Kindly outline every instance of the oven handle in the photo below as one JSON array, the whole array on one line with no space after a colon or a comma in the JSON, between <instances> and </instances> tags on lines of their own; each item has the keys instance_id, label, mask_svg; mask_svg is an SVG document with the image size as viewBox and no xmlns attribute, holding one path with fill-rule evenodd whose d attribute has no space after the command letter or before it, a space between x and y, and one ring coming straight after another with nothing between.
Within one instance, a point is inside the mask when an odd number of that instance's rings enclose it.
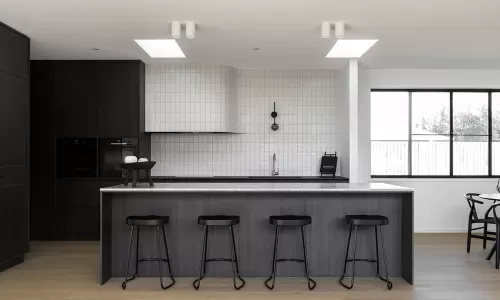
<instances>
[{"instance_id":1,"label":"oven handle","mask_svg":"<svg viewBox=\"0 0 500 300\"><path fill-rule=\"evenodd\" d=\"M125 142L119 143L111 142L110 145L120 146L127 145L129 145Z\"/></svg>"}]
</instances>

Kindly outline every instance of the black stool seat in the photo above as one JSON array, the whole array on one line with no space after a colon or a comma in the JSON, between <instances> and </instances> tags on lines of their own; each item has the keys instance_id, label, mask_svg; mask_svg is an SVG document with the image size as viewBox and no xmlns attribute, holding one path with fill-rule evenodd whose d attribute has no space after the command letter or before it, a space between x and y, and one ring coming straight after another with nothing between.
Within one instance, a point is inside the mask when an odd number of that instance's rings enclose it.
<instances>
[{"instance_id":1,"label":"black stool seat","mask_svg":"<svg viewBox=\"0 0 500 300\"><path fill-rule=\"evenodd\" d=\"M301 215L276 215L274 216L270 216L269 219L270 224L274 225L285 226L302 226L311 224L312 220L311 216Z\"/></svg>"},{"instance_id":2,"label":"black stool seat","mask_svg":"<svg viewBox=\"0 0 500 300\"><path fill-rule=\"evenodd\" d=\"M389 219L387 217L378 215L346 215L345 218L347 224L357 226L381 226L386 225L389 223Z\"/></svg>"},{"instance_id":3,"label":"black stool seat","mask_svg":"<svg viewBox=\"0 0 500 300\"><path fill-rule=\"evenodd\" d=\"M136 226L161 226L168 223L169 222L169 218L170 217L166 216L148 215L146 216L128 216L126 219L126 223L127 225Z\"/></svg>"},{"instance_id":4,"label":"black stool seat","mask_svg":"<svg viewBox=\"0 0 500 300\"><path fill-rule=\"evenodd\" d=\"M240 223L240 217L238 216L222 215L210 215L208 216L199 216L198 219L198 224L208 226L230 226L235 225Z\"/></svg>"}]
</instances>

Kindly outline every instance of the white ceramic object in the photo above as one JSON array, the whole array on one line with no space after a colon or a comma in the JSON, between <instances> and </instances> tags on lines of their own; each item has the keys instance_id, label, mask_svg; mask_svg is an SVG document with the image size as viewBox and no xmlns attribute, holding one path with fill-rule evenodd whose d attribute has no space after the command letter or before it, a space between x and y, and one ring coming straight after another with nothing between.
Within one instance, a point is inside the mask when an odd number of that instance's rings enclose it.
<instances>
[{"instance_id":1,"label":"white ceramic object","mask_svg":"<svg viewBox=\"0 0 500 300\"><path fill-rule=\"evenodd\" d=\"M136 156L126 156L124 162L127 163L136 163L138 160Z\"/></svg>"},{"instance_id":2,"label":"white ceramic object","mask_svg":"<svg viewBox=\"0 0 500 300\"><path fill-rule=\"evenodd\" d=\"M148 162L148 159L146 158L141 158L137 161L140 162Z\"/></svg>"}]
</instances>

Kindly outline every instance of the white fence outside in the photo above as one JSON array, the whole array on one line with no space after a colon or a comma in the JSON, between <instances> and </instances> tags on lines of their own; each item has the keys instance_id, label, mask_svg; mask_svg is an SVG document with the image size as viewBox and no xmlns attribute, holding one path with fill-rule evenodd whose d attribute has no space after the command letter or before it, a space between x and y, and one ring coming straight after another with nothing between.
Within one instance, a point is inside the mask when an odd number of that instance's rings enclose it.
<instances>
[{"instance_id":1,"label":"white fence outside","mask_svg":"<svg viewBox=\"0 0 500 300\"><path fill-rule=\"evenodd\" d=\"M450 175L450 145L449 141L412 141L412 175ZM371 165L372 175L408 175L408 142L404 141L372 141L371 146ZM488 142L454 142L453 147L454 175L488 175ZM494 176L500 174L500 142L492 142L492 170Z\"/></svg>"}]
</instances>

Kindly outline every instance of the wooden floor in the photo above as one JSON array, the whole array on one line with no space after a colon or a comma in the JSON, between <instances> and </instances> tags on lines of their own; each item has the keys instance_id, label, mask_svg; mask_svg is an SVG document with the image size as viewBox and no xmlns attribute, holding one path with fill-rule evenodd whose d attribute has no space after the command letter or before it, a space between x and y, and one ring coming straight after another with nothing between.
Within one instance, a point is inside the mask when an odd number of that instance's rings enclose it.
<instances>
[{"instance_id":1,"label":"wooden floor","mask_svg":"<svg viewBox=\"0 0 500 300\"><path fill-rule=\"evenodd\" d=\"M500 299L500 271L494 269L492 263L485 260L488 250L483 250L479 241L475 241L470 254L465 253L465 234L416 234L416 284L412 286L399 279L393 279L394 287L392 291L388 291L383 283L375 279L357 279L353 290L347 291L337 283L337 278L316 278L318 285L313 292L308 291L305 282L302 278L278 278L275 290L271 292L264 287L262 278L247 278L247 286L240 291L233 291L230 278L207 278L199 291L194 291L191 286L192 278L178 278L178 282L171 290L165 291L159 289L158 280L151 278L137 279L130 283L127 290L123 291L120 286L120 280L112 280L102 287L98 283L98 242L32 242L32 252L28 254L24 263L0 274L0 299L5 300L21 299L26 300L57 300L61 299L88 300L98 299L111 300L174 299L178 300L211 299L237 299L241 300L254 299L284 299L288 300L303 299L353 300L360 299L386 300L417 299L455 300L460 299Z\"/></svg>"}]
</instances>

